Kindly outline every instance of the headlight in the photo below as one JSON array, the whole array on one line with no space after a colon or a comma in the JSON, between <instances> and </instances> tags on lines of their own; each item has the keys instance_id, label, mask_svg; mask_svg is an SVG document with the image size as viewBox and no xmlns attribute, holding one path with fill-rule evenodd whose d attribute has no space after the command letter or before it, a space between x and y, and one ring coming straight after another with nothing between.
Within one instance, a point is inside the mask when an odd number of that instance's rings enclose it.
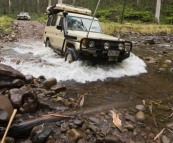
<instances>
[{"instance_id":1,"label":"headlight","mask_svg":"<svg viewBox=\"0 0 173 143\"><path fill-rule=\"evenodd\" d=\"M125 43L125 46L126 50L130 51L131 49L131 45L132 47L131 43Z\"/></svg>"},{"instance_id":2,"label":"headlight","mask_svg":"<svg viewBox=\"0 0 173 143\"><path fill-rule=\"evenodd\" d=\"M87 48L86 47L87 40L86 39L82 39L81 44L82 42L82 47L83 47Z\"/></svg>"},{"instance_id":3,"label":"headlight","mask_svg":"<svg viewBox=\"0 0 173 143\"><path fill-rule=\"evenodd\" d=\"M92 48L95 46L95 42L94 41L90 41L89 43L89 47Z\"/></svg>"},{"instance_id":4,"label":"headlight","mask_svg":"<svg viewBox=\"0 0 173 143\"><path fill-rule=\"evenodd\" d=\"M118 46L119 50L122 51L124 50L124 46L121 42Z\"/></svg>"},{"instance_id":5,"label":"headlight","mask_svg":"<svg viewBox=\"0 0 173 143\"><path fill-rule=\"evenodd\" d=\"M104 49L107 50L110 48L110 44L107 42L105 43L104 44Z\"/></svg>"}]
</instances>

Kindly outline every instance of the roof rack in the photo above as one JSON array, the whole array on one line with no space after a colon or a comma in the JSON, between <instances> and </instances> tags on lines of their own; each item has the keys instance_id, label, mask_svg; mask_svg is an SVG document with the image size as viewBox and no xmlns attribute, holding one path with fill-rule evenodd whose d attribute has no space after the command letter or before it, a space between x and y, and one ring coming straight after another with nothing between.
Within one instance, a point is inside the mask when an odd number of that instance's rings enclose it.
<instances>
[{"instance_id":1,"label":"roof rack","mask_svg":"<svg viewBox=\"0 0 173 143\"><path fill-rule=\"evenodd\" d=\"M50 15L55 14L59 12L61 12L65 10L69 12L76 13L78 13L86 15L91 15L91 10L90 10L86 8L73 6L74 5L61 4L57 4L52 6L47 7L46 14Z\"/></svg>"}]
</instances>

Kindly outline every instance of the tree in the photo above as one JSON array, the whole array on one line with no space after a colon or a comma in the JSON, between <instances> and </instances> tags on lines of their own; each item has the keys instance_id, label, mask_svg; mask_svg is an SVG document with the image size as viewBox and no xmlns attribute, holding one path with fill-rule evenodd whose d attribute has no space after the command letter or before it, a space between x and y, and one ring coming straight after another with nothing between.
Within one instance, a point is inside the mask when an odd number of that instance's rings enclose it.
<instances>
[{"instance_id":1,"label":"tree","mask_svg":"<svg viewBox=\"0 0 173 143\"><path fill-rule=\"evenodd\" d=\"M41 1L37 0L37 12L39 15L40 11L40 2Z\"/></svg>"},{"instance_id":2,"label":"tree","mask_svg":"<svg viewBox=\"0 0 173 143\"><path fill-rule=\"evenodd\" d=\"M48 0L48 6L51 6L51 0Z\"/></svg>"},{"instance_id":3,"label":"tree","mask_svg":"<svg viewBox=\"0 0 173 143\"><path fill-rule=\"evenodd\" d=\"M11 11L11 0L9 0L9 14Z\"/></svg>"},{"instance_id":4,"label":"tree","mask_svg":"<svg viewBox=\"0 0 173 143\"><path fill-rule=\"evenodd\" d=\"M157 0L156 6L155 19L155 23L159 24L160 22L160 14L161 4L161 0Z\"/></svg>"},{"instance_id":5,"label":"tree","mask_svg":"<svg viewBox=\"0 0 173 143\"><path fill-rule=\"evenodd\" d=\"M77 0L73 0L73 4L71 5L75 5L76 1Z\"/></svg>"}]
</instances>

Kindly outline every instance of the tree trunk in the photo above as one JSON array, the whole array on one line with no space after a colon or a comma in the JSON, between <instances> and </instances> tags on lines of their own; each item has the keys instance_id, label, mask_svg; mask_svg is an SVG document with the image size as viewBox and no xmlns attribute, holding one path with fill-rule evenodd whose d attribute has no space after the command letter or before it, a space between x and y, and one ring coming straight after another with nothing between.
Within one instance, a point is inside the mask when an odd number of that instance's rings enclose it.
<instances>
[{"instance_id":1,"label":"tree trunk","mask_svg":"<svg viewBox=\"0 0 173 143\"><path fill-rule=\"evenodd\" d=\"M9 14L11 11L11 0L9 0Z\"/></svg>"},{"instance_id":2,"label":"tree trunk","mask_svg":"<svg viewBox=\"0 0 173 143\"><path fill-rule=\"evenodd\" d=\"M72 6L73 5L75 5L76 1L77 0L73 0Z\"/></svg>"},{"instance_id":3,"label":"tree trunk","mask_svg":"<svg viewBox=\"0 0 173 143\"><path fill-rule=\"evenodd\" d=\"M51 6L51 0L48 0L48 6Z\"/></svg>"},{"instance_id":4,"label":"tree trunk","mask_svg":"<svg viewBox=\"0 0 173 143\"><path fill-rule=\"evenodd\" d=\"M160 14L161 4L161 0L157 0L156 6L155 19L155 23L159 24L160 22Z\"/></svg>"},{"instance_id":5,"label":"tree trunk","mask_svg":"<svg viewBox=\"0 0 173 143\"><path fill-rule=\"evenodd\" d=\"M41 1L37 0L37 12L39 15L40 11L40 2Z\"/></svg>"},{"instance_id":6,"label":"tree trunk","mask_svg":"<svg viewBox=\"0 0 173 143\"><path fill-rule=\"evenodd\" d=\"M62 1L64 0L58 0L58 3L61 4L62 4Z\"/></svg>"},{"instance_id":7,"label":"tree trunk","mask_svg":"<svg viewBox=\"0 0 173 143\"><path fill-rule=\"evenodd\" d=\"M141 1L142 0L137 0L137 6L139 6L139 5Z\"/></svg>"}]
</instances>

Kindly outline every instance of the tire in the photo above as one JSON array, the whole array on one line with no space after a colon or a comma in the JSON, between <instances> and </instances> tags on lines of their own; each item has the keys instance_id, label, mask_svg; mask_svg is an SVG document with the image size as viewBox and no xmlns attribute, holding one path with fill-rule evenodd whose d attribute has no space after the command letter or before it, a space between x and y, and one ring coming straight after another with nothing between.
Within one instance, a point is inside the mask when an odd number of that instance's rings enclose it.
<instances>
[{"instance_id":1,"label":"tire","mask_svg":"<svg viewBox=\"0 0 173 143\"><path fill-rule=\"evenodd\" d=\"M51 45L49 39L47 39L45 45L45 47L51 47Z\"/></svg>"},{"instance_id":2,"label":"tire","mask_svg":"<svg viewBox=\"0 0 173 143\"><path fill-rule=\"evenodd\" d=\"M73 48L67 48L66 52L65 53L65 61L68 61L66 62L71 63L77 60L78 59L76 53L75 49Z\"/></svg>"}]
</instances>

